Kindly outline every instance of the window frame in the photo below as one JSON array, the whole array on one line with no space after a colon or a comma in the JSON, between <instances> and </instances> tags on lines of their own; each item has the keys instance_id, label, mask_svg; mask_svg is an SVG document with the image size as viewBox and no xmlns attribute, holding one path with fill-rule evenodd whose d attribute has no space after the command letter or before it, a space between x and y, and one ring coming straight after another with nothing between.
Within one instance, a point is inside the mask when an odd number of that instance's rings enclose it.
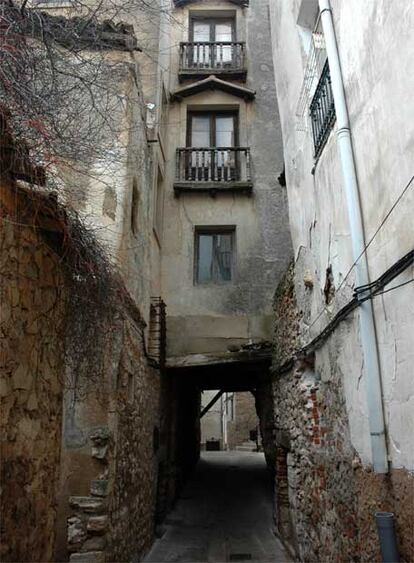
<instances>
[{"instance_id":1,"label":"window frame","mask_svg":"<svg viewBox=\"0 0 414 563\"><path fill-rule=\"evenodd\" d=\"M222 16L217 15L211 16L200 15L194 14L190 14L189 37L189 42L195 43L194 36L194 22L202 22L208 24L210 29L209 34L209 43L217 43L216 39L216 35L215 28L216 24L225 23L231 23L231 33L232 37L231 42L236 42L236 16L232 17L227 14Z\"/></svg>"},{"instance_id":2,"label":"window frame","mask_svg":"<svg viewBox=\"0 0 414 563\"><path fill-rule=\"evenodd\" d=\"M155 185L155 192L153 214L153 231L155 234L158 243L161 248L164 223L164 206L165 200L164 179L164 175L158 163Z\"/></svg>"},{"instance_id":3,"label":"window frame","mask_svg":"<svg viewBox=\"0 0 414 563\"><path fill-rule=\"evenodd\" d=\"M132 235L135 236L138 234L139 226L139 210L140 196L138 188L138 183L135 177L132 184L131 202L130 215L130 227Z\"/></svg>"},{"instance_id":4,"label":"window frame","mask_svg":"<svg viewBox=\"0 0 414 563\"><path fill-rule=\"evenodd\" d=\"M215 140L216 138L216 117L233 117L234 137L234 148L239 147L239 111L234 109L226 111L221 109L216 111L210 109L202 110L196 109L198 110L189 110L187 116L187 125L186 140L187 148L194 148L192 145L192 116L204 116L208 115L210 119L210 147L205 148L216 148Z\"/></svg>"},{"instance_id":5,"label":"window frame","mask_svg":"<svg viewBox=\"0 0 414 563\"><path fill-rule=\"evenodd\" d=\"M236 225L227 225L225 226L197 226L194 230L194 254L193 277L193 282L195 286L212 286L233 284L236 278ZM224 280L212 279L208 281L199 281L199 247L200 235L223 235L226 234L231 234L231 280Z\"/></svg>"}]
</instances>

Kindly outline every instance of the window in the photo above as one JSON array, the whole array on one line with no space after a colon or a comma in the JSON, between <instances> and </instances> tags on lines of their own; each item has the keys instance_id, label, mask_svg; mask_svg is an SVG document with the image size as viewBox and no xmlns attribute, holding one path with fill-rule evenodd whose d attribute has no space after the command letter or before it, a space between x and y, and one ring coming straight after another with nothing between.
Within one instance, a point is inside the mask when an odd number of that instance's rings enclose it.
<instances>
[{"instance_id":1,"label":"window","mask_svg":"<svg viewBox=\"0 0 414 563\"><path fill-rule=\"evenodd\" d=\"M154 221L154 229L156 233L159 243L161 243L162 230L163 224L164 196L163 181L163 177L160 168L158 168L157 182L156 189L155 198Z\"/></svg>"},{"instance_id":2,"label":"window","mask_svg":"<svg viewBox=\"0 0 414 563\"><path fill-rule=\"evenodd\" d=\"M234 19L224 18L205 18L197 17L190 20L190 41L196 44L202 44L197 46L195 45L193 51L193 62L198 67L202 66L207 67L223 66L231 64L233 59L233 49L231 44L235 39L235 30Z\"/></svg>"},{"instance_id":3,"label":"window","mask_svg":"<svg viewBox=\"0 0 414 563\"><path fill-rule=\"evenodd\" d=\"M234 40L235 32L234 19L230 18L207 18L195 17L191 20L190 29L190 40L194 42L231 42Z\"/></svg>"},{"instance_id":4,"label":"window","mask_svg":"<svg viewBox=\"0 0 414 563\"><path fill-rule=\"evenodd\" d=\"M138 218L139 198L139 194L136 181L134 178L132 189L131 208L131 218L130 216L131 224L131 230L134 235L138 232Z\"/></svg>"},{"instance_id":5,"label":"window","mask_svg":"<svg viewBox=\"0 0 414 563\"><path fill-rule=\"evenodd\" d=\"M300 95L297 110L298 121L297 130L309 130L308 124L310 120L313 137L314 151L314 159L318 159L327 141L334 124L336 117L329 66L326 49L325 40L320 15L318 15L311 36L311 41ZM305 8L309 9L308 17L311 22L317 12L317 5L314 1L302 5L301 11L306 15Z\"/></svg>"},{"instance_id":6,"label":"window","mask_svg":"<svg viewBox=\"0 0 414 563\"><path fill-rule=\"evenodd\" d=\"M200 181L206 181L212 178L222 181L237 180L239 171L238 154L233 148L238 145L238 117L237 112L203 112L189 112L188 121L187 146L196 149L189 154L189 160L186 164L187 178ZM210 150L214 148L219 150Z\"/></svg>"},{"instance_id":7,"label":"window","mask_svg":"<svg viewBox=\"0 0 414 563\"><path fill-rule=\"evenodd\" d=\"M335 121L336 115L328 60L326 60L320 79L310 106L310 116L311 120L314 145L314 158L318 159L326 143Z\"/></svg>"},{"instance_id":8,"label":"window","mask_svg":"<svg viewBox=\"0 0 414 563\"><path fill-rule=\"evenodd\" d=\"M195 280L197 284L218 283L223 283L232 281L234 274L235 227L228 227L226 228L197 228L195 240Z\"/></svg>"},{"instance_id":9,"label":"window","mask_svg":"<svg viewBox=\"0 0 414 563\"><path fill-rule=\"evenodd\" d=\"M238 136L238 116L237 112L231 111L226 112L196 111L189 113L188 119L187 146L192 147L232 147L237 146Z\"/></svg>"},{"instance_id":10,"label":"window","mask_svg":"<svg viewBox=\"0 0 414 563\"><path fill-rule=\"evenodd\" d=\"M168 100L164 85L163 83L162 87L161 100L161 106L159 114L159 128L160 134L163 140L165 139L167 130L168 114Z\"/></svg>"}]
</instances>

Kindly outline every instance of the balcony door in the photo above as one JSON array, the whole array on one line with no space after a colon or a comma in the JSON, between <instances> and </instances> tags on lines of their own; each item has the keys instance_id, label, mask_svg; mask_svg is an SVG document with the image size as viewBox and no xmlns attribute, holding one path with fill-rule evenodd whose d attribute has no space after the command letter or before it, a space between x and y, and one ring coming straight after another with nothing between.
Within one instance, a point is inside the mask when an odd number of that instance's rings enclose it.
<instances>
[{"instance_id":1,"label":"balcony door","mask_svg":"<svg viewBox=\"0 0 414 563\"><path fill-rule=\"evenodd\" d=\"M235 148L238 144L237 133L237 112L191 112L189 116L189 125L187 137L187 145L193 149L191 156L189 172L193 179L202 181L209 180L215 180L228 181L237 179L237 161Z\"/></svg>"},{"instance_id":2,"label":"balcony door","mask_svg":"<svg viewBox=\"0 0 414 563\"><path fill-rule=\"evenodd\" d=\"M222 43L231 43L234 39L234 20L219 19L193 19L191 23L191 41L196 44L193 48L193 62L194 66L208 68L224 67L232 64L233 52L232 45Z\"/></svg>"}]
</instances>

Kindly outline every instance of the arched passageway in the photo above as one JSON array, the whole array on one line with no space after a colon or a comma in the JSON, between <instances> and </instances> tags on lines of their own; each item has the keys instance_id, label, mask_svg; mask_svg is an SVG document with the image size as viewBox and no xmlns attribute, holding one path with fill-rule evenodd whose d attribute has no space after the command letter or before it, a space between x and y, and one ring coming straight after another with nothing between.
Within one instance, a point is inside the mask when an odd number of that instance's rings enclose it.
<instances>
[{"instance_id":1,"label":"arched passageway","mask_svg":"<svg viewBox=\"0 0 414 563\"><path fill-rule=\"evenodd\" d=\"M262 442L266 451L266 440L262 433L266 425L267 411L263 398L269 394L269 357L260 358L254 357L255 361L246 361L231 365L204 365L170 370L170 377L175 381L176 397L176 423L174 435L177 473L184 477L178 485L178 500L158 529L160 537L145 560L149 563L173 562L207 562L242 561L289 562L290 558L274 534L275 526L273 516L273 481L271 456L266 452L267 464L264 453L240 451L200 451L200 416L203 412L200 399L202 390L219 390L225 392L251 391L255 397L258 415L261 420Z\"/></svg>"}]
</instances>

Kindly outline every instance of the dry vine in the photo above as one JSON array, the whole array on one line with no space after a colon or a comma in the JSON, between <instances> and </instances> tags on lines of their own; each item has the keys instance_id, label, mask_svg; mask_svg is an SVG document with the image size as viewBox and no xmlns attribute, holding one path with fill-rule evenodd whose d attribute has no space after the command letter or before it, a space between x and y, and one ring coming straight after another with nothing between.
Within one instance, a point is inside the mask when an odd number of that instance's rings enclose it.
<instances>
[{"instance_id":1,"label":"dry vine","mask_svg":"<svg viewBox=\"0 0 414 563\"><path fill-rule=\"evenodd\" d=\"M13 136L14 148L27 169L44 171L43 192L55 194L52 198L32 198L32 217L38 217L36 206L42 206L41 213L52 214L58 219L61 229L58 235L45 233L49 244L62 256L66 275L66 316L64 329L66 348L72 379L69 384L75 386L78 374L88 374L89 379L102 378L106 353L126 307L134 309L121 278L106 250L98 241L91 226L86 227L85 218L76 211L88 183L78 179L92 175L92 167L99 163L99 179L110 177L123 149L121 134L125 132L121 124L127 101L122 87L130 70L122 57L113 56L114 52L127 52L134 63L134 52L140 50L132 26L121 23L140 13L141 17L134 20L151 29L151 22L156 21L162 10L157 0L102 1L91 3L72 0L69 12L62 17L29 7L27 0L0 0L0 109ZM35 182L31 189L35 191L39 188ZM138 314L136 319L143 328ZM148 57L157 55L149 52ZM24 174L19 177L27 180Z\"/></svg>"}]
</instances>

